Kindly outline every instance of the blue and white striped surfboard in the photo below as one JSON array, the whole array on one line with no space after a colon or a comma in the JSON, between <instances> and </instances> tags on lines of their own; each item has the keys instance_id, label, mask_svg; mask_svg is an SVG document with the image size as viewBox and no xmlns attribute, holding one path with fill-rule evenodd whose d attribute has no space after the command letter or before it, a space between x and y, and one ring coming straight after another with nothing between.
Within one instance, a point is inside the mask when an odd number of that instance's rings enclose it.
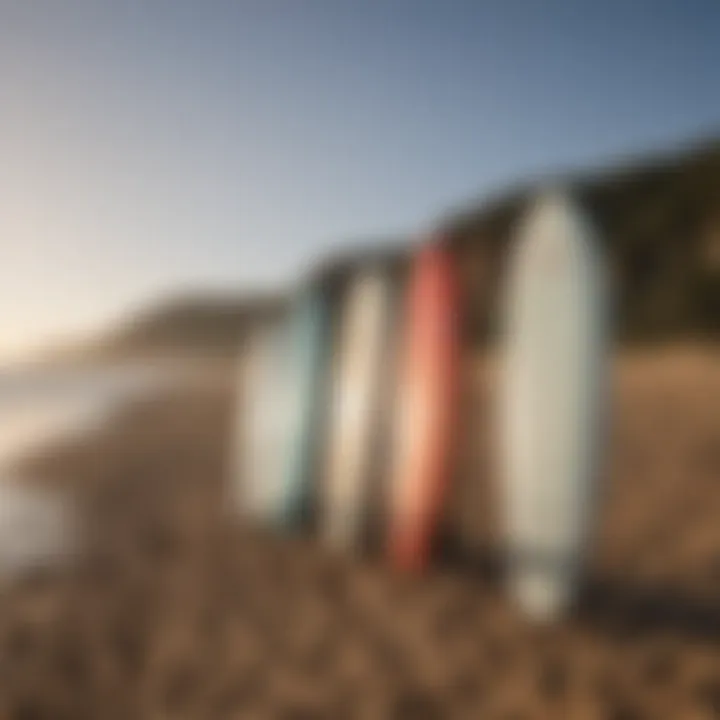
<instances>
[{"instance_id":1,"label":"blue and white striped surfboard","mask_svg":"<svg viewBox=\"0 0 720 720\"><path fill-rule=\"evenodd\" d=\"M285 448L279 496L275 517L280 526L296 527L306 520L314 499L316 479L318 446L325 407L326 368L330 347L330 330L328 301L319 283L311 283L299 291L295 299L286 330L287 334L286 356L284 360L287 383L285 389L286 397Z\"/></svg>"}]
</instances>

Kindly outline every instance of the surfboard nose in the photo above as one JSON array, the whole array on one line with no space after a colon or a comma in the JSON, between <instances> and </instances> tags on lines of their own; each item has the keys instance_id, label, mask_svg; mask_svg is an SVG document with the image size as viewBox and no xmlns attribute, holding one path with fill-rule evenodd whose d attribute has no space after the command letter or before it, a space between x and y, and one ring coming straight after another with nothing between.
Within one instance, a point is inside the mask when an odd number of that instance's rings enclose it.
<instances>
[{"instance_id":1,"label":"surfboard nose","mask_svg":"<svg viewBox=\"0 0 720 720\"><path fill-rule=\"evenodd\" d=\"M596 233L581 207L575 202L572 196L559 187L546 189L531 204L517 232L517 245L531 245L534 253L555 257L561 259L575 248L594 245L596 238Z\"/></svg>"}]
</instances>

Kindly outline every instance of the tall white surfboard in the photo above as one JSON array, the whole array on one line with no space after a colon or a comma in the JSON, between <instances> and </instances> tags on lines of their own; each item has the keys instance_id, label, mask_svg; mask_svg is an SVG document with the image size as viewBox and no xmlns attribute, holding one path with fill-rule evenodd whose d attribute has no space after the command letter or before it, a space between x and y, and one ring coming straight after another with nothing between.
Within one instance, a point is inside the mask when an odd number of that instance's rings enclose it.
<instances>
[{"instance_id":1,"label":"tall white surfboard","mask_svg":"<svg viewBox=\"0 0 720 720\"><path fill-rule=\"evenodd\" d=\"M284 369L286 330L282 321L253 329L239 361L239 390L238 394L232 487L233 498L237 508L244 517L257 522L271 522L274 516L281 492L284 447L284 396L287 379Z\"/></svg>"},{"instance_id":2,"label":"tall white surfboard","mask_svg":"<svg viewBox=\"0 0 720 720\"><path fill-rule=\"evenodd\" d=\"M373 440L380 400L381 383L388 339L389 317L391 313L390 278L378 268L368 268L359 272L349 283L339 317L339 333L333 370L328 444L323 493L322 532L329 545L348 551L356 549L362 540L363 525L369 513L371 469L374 458Z\"/></svg>"},{"instance_id":3,"label":"tall white surfboard","mask_svg":"<svg viewBox=\"0 0 720 720\"><path fill-rule=\"evenodd\" d=\"M504 363L501 393L501 422L507 541L510 556L509 581L511 595L529 615L547 620L561 613L572 601L592 529L605 400L606 314L606 279L595 234L585 217L566 195L555 191L540 197L525 217L511 252L505 311Z\"/></svg>"}]
</instances>

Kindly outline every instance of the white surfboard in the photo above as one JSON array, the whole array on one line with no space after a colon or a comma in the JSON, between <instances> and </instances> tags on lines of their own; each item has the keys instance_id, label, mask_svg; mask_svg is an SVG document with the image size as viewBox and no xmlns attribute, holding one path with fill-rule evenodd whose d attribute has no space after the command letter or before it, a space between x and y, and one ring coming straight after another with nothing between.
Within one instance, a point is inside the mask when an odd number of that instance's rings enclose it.
<instances>
[{"instance_id":1,"label":"white surfboard","mask_svg":"<svg viewBox=\"0 0 720 720\"><path fill-rule=\"evenodd\" d=\"M242 515L254 521L269 522L274 518L281 491L284 447L284 384L287 380L283 362L285 357L286 329L282 321L255 328L251 334L240 360L240 372L236 422L235 469L232 486L234 501Z\"/></svg>"},{"instance_id":2,"label":"white surfboard","mask_svg":"<svg viewBox=\"0 0 720 720\"><path fill-rule=\"evenodd\" d=\"M340 311L336 352L334 360L324 487L323 494L322 532L329 545L345 550L353 550L362 542L363 524L369 511L371 469L374 458L373 438L381 399L380 395L391 308L390 279L380 268L363 270L351 280Z\"/></svg>"},{"instance_id":3,"label":"white surfboard","mask_svg":"<svg viewBox=\"0 0 720 720\"><path fill-rule=\"evenodd\" d=\"M511 253L506 302L503 381L501 395L501 423L510 592L520 606L537 619L558 616L572 600L592 527L605 393L605 275L593 230L579 211L564 194L554 193L541 197L525 218Z\"/></svg>"}]
</instances>

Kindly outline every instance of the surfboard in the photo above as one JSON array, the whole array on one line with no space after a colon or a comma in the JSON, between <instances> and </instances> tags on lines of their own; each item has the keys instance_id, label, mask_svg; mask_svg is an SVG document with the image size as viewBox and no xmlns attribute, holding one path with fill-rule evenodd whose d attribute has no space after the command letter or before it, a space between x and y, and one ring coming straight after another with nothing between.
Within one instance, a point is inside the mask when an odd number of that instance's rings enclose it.
<instances>
[{"instance_id":1,"label":"surfboard","mask_svg":"<svg viewBox=\"0 0 720 720\"><path fill-rule=\"evenodd\" d=\"M286 343L286 329L282 321L275 321L252 328L239 359L238 397L236 411L233 474L231 489L235 509L244 517L252 522L269 522L273 517L280 499L281 461L284 451L284 403L287 380L283 365Z\"/></svg>"},{"instance_id":2,"label":"surfboard","mask_svg":"<svg viewBox=\"0 0 720 720\"><path fill-rule=\"evenodd\" d=\"M329 328L329 309L326 295L321 285L316 281L308 283L297 293L288 323L285 368L287 383L285 387L285 434L282 475L276 515L276 521L282 526L289 528L298 527L307 523L313 511L317 490L315 480L318 468L318 447L326 400L324 389L326 368L330 347Z\"/></svg>"},{"instance_id":3,"label":"surfboard","mask_svg":"<svg viewBox=\"0 0 720 720\"><path fill-rule=\"evenodd\" d=\"M503 379L500 400L507 542L509 551L509 591L521 608L536 618L550 618L562 612L572 600L591 529L603 412L605 357L605 277L594 231L578 208L562 193L551 193L539 199L522 222L511 254L506 291Z\"/></svg>"},{"instance_id":4,"label":"surfboard","mask_svg":"<svg viewBox=\"0 0 720 720\"><path fill-rule=\"evenodd\" d=\"M389 332L393 315L392 279L386 269L379 265L361 268L349 281L339 310L336 351L333 366L327 456L323 493L323 514L321 532L329 546L348 551L357 549L363 544L367 518L371 504L373 462L378 451L374 429L379 419L384 364L388 361Z\"/></svg>"},{"instance_id":5,"label":"surfboard","mask_svg":"<svg viewBox=\"0 0 720 720\"><path fill-rule=\"evenodd\" d=\"M411 264L406 292L401 344L393 459L391 464L388 543L391 561L396 567L412 570L424 568L428 561L451 475L451 461L459 364L459 289L453 261L448 250L438 242L419 248Z\"/></svg>"}]
</instances>

